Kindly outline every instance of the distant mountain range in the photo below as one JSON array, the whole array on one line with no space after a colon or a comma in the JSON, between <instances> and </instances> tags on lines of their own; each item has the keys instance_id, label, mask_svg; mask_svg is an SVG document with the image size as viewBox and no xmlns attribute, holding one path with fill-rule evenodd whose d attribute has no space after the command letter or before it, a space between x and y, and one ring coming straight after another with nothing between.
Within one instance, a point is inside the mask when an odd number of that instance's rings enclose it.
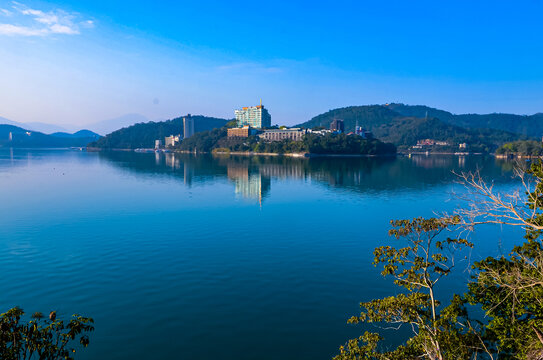
<instances>
[{"instance_id":1,"label":"distant mountain range","mask_svg":"<svg viewBox=\"0 0 543 360\"><path fill-rule=\"evenodd\" d=\"M0 124L0 147L27 147L31 148L40 147L60 148L69 147L85 147L87 144L100 138L100 135L97 134L88 130L82 130L72 134L60 132L49 135L39 132L26 129L12 125Z\"/></svg>"},{"instance_id":2,"label":"distant mountain range","mask_svg":"<svg viewBox=\"0 0 543 360\"><path fill-rule=\"evenodd\" d=\"M113 132L90 144L89 147L93 147L105 149L126 149L149 148L153 148L155 140L160 139L163 141L166 136L183 134L183 127L182 116L174 119L160 122L155 122L139 123ZM193 115L195 132L200 132L224 126L229 120L198 115Z\"/></svg>"},{"instance_id":3,"label":"distant mountain range","mask_svg":"<svg viewBox=\"0 0 543 360\"><path fill-rule=\"evenodd\" d=\"M88 129L95 133L102 135L108 134L119 129L133 125L137 123L143 123L151 121L148 118L140 114L127 114L119 117L87 124L83 126L84 129ZM16 126L27 130L40 132L45 134L64 133L70 133L69 129L73 129L73 126L61 126L38 122L33 122L25 123L14 121L0 116L0 124L4 124Z\"/></svg>"},{"instance_id":4,"label":"distant mountain range","mask_svg":"<svg viewBox=\"0 0 543 360\"><path fill-rule=\"evenodd\" d=\"M0 124L12 125L31 131L37 131L43 133L48 134L56 132L67 132L68 130L62 127L55 125L38 122L23 123L10 120L4 117L0 117Z\"/></svg>"},{"instance_id":5,"label":"distant mountain range","mask_svg":"<svg viewBox=\"0 0 543 360\"><path fill-rule=\"evenodd\" d=\"M543 133L543 117L539 114L528 116L504 114L472 115L454 115L448 112L424 106L413 106L401 104L354 106L331 110L299 125L306 128L323 127L328 128L334 119L343 119L346 132L354 131L356 124L372 131L374 135L382 141L394 143L401 151L416 144L418 140L431 139L445 141L451 144L468 143L472 151L490 152L507 142L539 136Z\"/></svg>"}]
</instances>

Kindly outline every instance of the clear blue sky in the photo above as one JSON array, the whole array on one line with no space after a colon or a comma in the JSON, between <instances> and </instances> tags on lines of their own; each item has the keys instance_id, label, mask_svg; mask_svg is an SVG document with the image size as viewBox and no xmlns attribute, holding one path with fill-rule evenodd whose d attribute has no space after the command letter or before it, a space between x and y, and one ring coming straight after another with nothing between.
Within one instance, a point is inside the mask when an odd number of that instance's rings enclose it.
<instances>
[{"instance_id":1,"label":"clear blue sky","mask_svg":"<svg viewBox=\"0 0 543 360\"><path fill-rule=\"evenodd\" d=\"M23 122L38 121L77 126L130 113L140 113L152 119L163 119L189 113L232 118L234 108L258 103L260 97L270 110L274 124L296 124L335 107L392 102L430 105L457 113L474 112L509 112L527 114L543 111L543 52L542 1L320 1L306 2L284 1L136 1L62 0L53 2L0 0L0 116Z\"/></svg>"}]
</instances>

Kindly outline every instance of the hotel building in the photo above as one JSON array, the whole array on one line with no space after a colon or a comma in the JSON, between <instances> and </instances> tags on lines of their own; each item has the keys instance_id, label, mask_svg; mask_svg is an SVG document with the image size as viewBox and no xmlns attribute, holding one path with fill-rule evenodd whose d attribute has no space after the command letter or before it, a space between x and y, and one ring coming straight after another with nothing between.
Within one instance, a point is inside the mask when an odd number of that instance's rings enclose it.
<instances>
[{"instance_id":1,"label":"hotel building","mask_svg":"<svg viewBox=\"0 0 543 360\"><path fill-rule=\"evenodd\" d=\"M271 126L271 116L268 111L264 107L261 101L260 105L249 107L244 107L241 109L235 111L235 117L237 122L237 126L242 127L248 125L254 128L263 128Z\"/></svg>"}]
</instances>

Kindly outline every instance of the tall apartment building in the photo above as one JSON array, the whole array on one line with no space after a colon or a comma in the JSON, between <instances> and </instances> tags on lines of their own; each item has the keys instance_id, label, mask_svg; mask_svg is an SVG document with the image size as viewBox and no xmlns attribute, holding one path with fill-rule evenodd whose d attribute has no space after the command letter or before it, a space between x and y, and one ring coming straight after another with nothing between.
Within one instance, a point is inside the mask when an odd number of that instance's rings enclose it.
<instances>
[{"instance_id":1,"label":"tall apartment building","mask_svg":"<svg viewBox=\"0 0 543 360\"><path fill-rule=\"evenodd\" d=\"M183 138L185 139L190 137L195 134L194 125L194 118L189 114L185 117L183 117Z\"/></svg>"},{"instance_id":2,"label":"tall apartment building","mask_svg":"<svg viewBox=\"0 0 543 360\"><path fill-rule=\"evenodd\" d=\"M337 132L343 133L344 131L344 121L339 119L335 119L331 122L330 126L330 130Z\"/></svg>"},{"instance_id":3,"label":"tall apartment building","mask_svg":"<svg viewBox=\"0 0 543 360\"><path fill-rule=\"evenodd\" d=\"M235 115L238 127L242 127L248 125L254 128L271 127L271 116L268 111L264 107L260 101L260 105L249 107L244 107L239 110L235 110Z\"/></svg>"}]
</instances>

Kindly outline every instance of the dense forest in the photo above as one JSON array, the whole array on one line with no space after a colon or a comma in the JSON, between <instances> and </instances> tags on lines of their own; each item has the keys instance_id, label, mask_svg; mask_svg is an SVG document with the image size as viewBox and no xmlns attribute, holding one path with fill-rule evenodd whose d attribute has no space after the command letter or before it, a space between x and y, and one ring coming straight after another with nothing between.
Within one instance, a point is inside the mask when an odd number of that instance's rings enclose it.
<instances>
[{"instance_id":1,"label":"dense forest","mask_svg":"<svg viewBox=\"0 0 543 360\"><path fill-rule=\"evenodd\" d=\"M179 117L171 120L160 122L139 123L113 132L95 142L88 145L92 148L113 149L124 149L153 148L155 140L159 139L163 141L165 137L172 135L183 134L183 117ZM197 115L193 116L195 129L196 133L224 126L228 120Z\"/></svg>"},{"instance_id":2,"label":"dense forest","mask_svg":"<svg viewBox=\"0 0 543 360\"><path fill-rule=\"evenodd\" d=\"M420 140L427 138L442 141L446 141L457 147L461 143L467 143L471 152L493 152L501 145L505 143L522 139L526 139L526 136L505 131L486 128L467 128L455 125L443 120L436 116L445 117L446 112L437 112L426 118L425 107L419 108L415 107L414 115L408 116L393 110L393 106L370 105L372 106L354 106L332 110L326 113L317 116L299 126L310 128L322 126L327 128L335 118L344 120L345 132L354 131L356 124L372 131L375 136L383 141L393 143L401 150L405 150L414 145Z\"/></svg>"},{"instance_id":3,"label":"dense forest","mask_svg":"<svg viewBox=\"0 0 543 360\"><path fill-rule=\"evenodd\" d=\"M534 156L543 156L543 144L538 141L529 141L518 141L504 144L499 148L497 149L496 154L503 155L507 155Z\"/></svg>"},{"instance_id":4,"label":"dense forest","mask_svg":"<svg viewBox=\"0 0 543 360\"><path fill-rule=\"evenodd\" d=\"M404 116L423 118L427 117L434 117L453 125L468 128L481 128L501 130L528 136L534 136L538 137L543 135L543 113L538 113L531 115L522 115L498 113L486 114L460 114L456 115L449 112L425 106L419 105L414 106L401 104L389 104L386 107Z\"/></svg>"}]
</instances>

